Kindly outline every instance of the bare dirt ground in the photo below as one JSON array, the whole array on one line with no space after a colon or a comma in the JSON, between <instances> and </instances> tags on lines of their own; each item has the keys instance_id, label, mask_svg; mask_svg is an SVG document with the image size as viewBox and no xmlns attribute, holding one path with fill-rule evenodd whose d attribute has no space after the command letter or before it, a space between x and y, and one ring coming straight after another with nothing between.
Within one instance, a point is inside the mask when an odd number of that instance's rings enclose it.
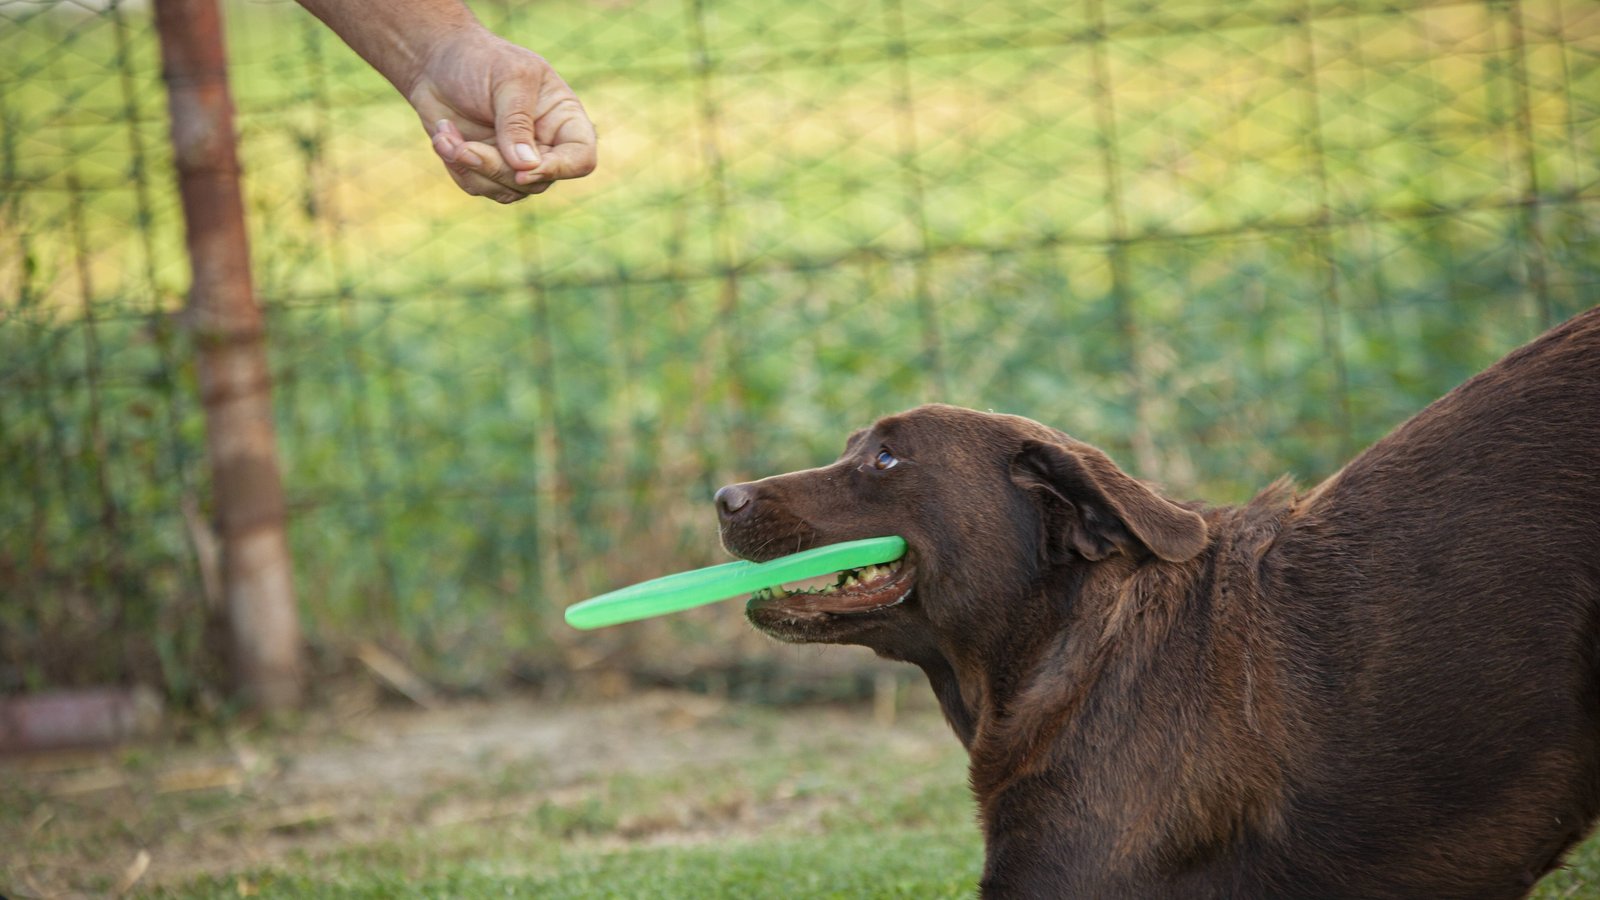
<instances>
[{"instance_id":1,"label":"bare dirt ground","mask_svg":"<svg viewBox=\"0 0 1600 900\"><path fill-rule=\"evenodd\" d=\"M758 744L844 754L898 753L901 757L944 759L956 745L936 712L926 708L895 712L883 706L815 707L779 713L683 693L659 691L596 704L507 699L424 710L365 706L317 714L289 729L240 728L187 743L154 743L111 751L64 753L0 761L0 893L12 898L114 895L182 882L203 874L226 875L295 856L389 840L398 835L513 817L553 804L559 806L614 779L748 762ZM748 830L773 817L816 817L815 800L781 792L761 803L722 800L715 806L657 811L647 818L622 822L610 839L637 844L707 841L731 829Z\"/></svg>"}]
</instances>

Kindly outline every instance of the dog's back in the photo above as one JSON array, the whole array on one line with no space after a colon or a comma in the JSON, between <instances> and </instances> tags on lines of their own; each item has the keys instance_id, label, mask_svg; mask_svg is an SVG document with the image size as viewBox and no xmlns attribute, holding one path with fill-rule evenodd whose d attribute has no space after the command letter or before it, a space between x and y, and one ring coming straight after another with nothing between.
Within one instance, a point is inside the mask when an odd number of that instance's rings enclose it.
<instances>
[{"instance_id":1,"label":"dog's back","mask_svg":"<svg viewBox=\"0 0 1600 900\"><path fill-rule=\"evenodd\" d=\"M1543 336L1418 414L1301 501L1262 563L1262 575L1290 661L1288 723L1305 752L1287 766L1296 821L1305 823L1295 841L1344 861L1365 860L1389 893L1397 883L1463 885L1463 896L1480 896L1485 874L1522 868L1494 895L1517 896L1584 834L1600 808L1600 310L1594 310Z\"/></svg>"}]
</instances>

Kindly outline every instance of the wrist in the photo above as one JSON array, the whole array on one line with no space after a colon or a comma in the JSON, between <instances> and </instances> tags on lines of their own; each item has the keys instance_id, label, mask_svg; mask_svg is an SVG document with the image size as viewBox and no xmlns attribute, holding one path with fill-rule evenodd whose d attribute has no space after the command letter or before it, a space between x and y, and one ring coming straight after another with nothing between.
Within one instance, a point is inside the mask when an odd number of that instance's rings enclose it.
<instances>
[{"instance_id":1,"label":"wrist","mask_svg":"<svg viewBox=\"0 0 1600 900\"><path fill-rule=\"evenodd\" d=\"M396 3L391 0L300 0L300 4L330 27L358 54L405 95L409 95L426 70L429 60L438 55L440 45L456 40L465 33L486 31L469 9L458 0L416 0L406 3Z\"/></svg>"},{"instance_id":2,"label":"wrist","mask_svg":"<svg viewBox=\"0 0 1600 900\"><path fill-rule=\"evenodd\" d=\"M460 52L462 46L493 38L492 34L469 14L463 19L437 23L424 27L411 27L406 34L403 60L394 73L384 73L404 97L410 98L425 79L441 65Z\"/></svg>"}]
</instances>

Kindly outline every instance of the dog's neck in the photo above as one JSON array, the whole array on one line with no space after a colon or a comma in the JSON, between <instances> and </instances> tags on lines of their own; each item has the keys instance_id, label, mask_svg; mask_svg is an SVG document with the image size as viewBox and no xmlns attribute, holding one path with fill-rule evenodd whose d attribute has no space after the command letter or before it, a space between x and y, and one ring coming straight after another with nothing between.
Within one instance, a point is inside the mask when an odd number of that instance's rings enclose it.
<instances>
[{"instance_id":1,"label":"dog's neck","mask_svg":"<svg viewBox=\"0 0 1600 900\"><path fill-rule=\"evenodd\" d=\"M1078 631L1069 627L1066 604L1058 603L1043 589L1033 591L1026 601L1009 603L999 599L994 605L1008 610L1017 621L996 621L996 627L984 633L967 633L949 646L929 647L906 658L924 670L948 723L976 762L994 745L1019 696L1031 685L1039 684L1048 660L1063 659L1062 636ZM1076 581L1080 573L1067 572L1062 577Z\"/></svg>"},{"instance_id":2,"label":"dog's neck","mask_svg":"<svg viewBox=\"0 0 1600 900\"><path fill-rule=\"evenodd\" d=\"M1122 810L1129 820L1096 830L1142 844L1101 848L1107 853L1186 852L1235 836L1244 825L1271 828L1281 804L1281 761L1271 757L1272 733L1282 729L1272 695L1279 687L1273 647L1241 646L1217 653L1224 644L1244 642L1262 629L1242 626L1256 616L1254 570L1261 546L1237 547L1239 510L1220 510L1210 516L1217 541L1201 556L1184 564L1122 558L1057 573L1025 601L1027 629L1010 628L1005 648L943 655L933 662L920 660L948 720L971 754L970 780L988 833L1003 819L1025 829L1043 827L1013 813L1001 815L1009 800L1042 786L1053 792L1130 792L1121 802L1096 803L1098 810ZM1105 716L1093 699L1102 688L1133 694L1151 709L1183 703L1182 720L1197 723L1192 733L1173 734L1145 727L1144 721L1174 721L1171 716ZM1216 660L1244 660L1240 671L1216 671Z\"/></svg>"},{"instance_id":3,"label":"dog's neck","mask_svg":"<svg viewBox=\"0 0 1600 900\"><path fill-rule=\"evenodd\" d=\"M1141 611L1116 607L1127 604L1081 602L1084 597L1109 597L1137 574L1137 564L1121 559L1114 563L1075 567L1046 580L1021 606L1031 612L1029 627L1010 629L1012 640L1002 649L988 650L979 656L985 663L957 669L962 688L960 695L969 702L975 725L968 747L971 762L970 781L981 803L1000 794L1017 780L1040 774L1053 765L1059 737L1076 724L1085 703L1100 686L1110 666L1126 659L1130 623L1148 627L1149 621L1130 622L1125 619L1142 617Z\"/></svg>"}]
</instances>

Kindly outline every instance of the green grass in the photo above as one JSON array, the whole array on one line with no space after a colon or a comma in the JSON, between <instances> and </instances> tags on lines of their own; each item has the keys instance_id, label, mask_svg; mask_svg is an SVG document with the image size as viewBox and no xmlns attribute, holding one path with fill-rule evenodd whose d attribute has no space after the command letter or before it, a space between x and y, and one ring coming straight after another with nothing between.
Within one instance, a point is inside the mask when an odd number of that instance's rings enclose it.
<instances>
[{"instance_id":1,"label":"green grass","mask_svg":"<svg viewBox=\"0 0 1600 900\"><path fill-rule=\"evenodd\" d=\"M732 839L711 845L603 852L575 850L462 860L407 871L406 862L428 851L423 847L391 847L353 852L317 861L310 874L274 869L203 880L153 895L171 897L237 897L240 883L260 888L263 895L347 898L406 896L449 897L529 896L544 898L701 898L783 896L843 898L949 898L973 896L981 864L981 847L972 828L949 830L900 826L878 831L848 830L805 838Z\"/></svg>"},{"instance_id":2,"label":"green grass","mask_svg":"<svg viewBox=\"0 0 1600 900\"><path fill-rule=\"evenodd\" d=\"M111 766L124 786L91 794L64 794L71 772L6 771L0 785L0 891L11 897L70 892L109 894L139 849L152 859L137 893L155 897L390 897L691 898L792 896L855 898L971 897L981 871L983 849L965 779L966 756L935 712L916 706L887 728L859 708L799 707L781 711L728 703L705 713L703 700L687 701L694 723L659 716L682 700L635 700L616 706L526 707L511 703L465 717L447 712L392 717L379 724L219 734L192 745L126 753ZM1595 837L1532 894L1538 900L1600 896L1600 837ZM233 789L162 791L163 777L214 761L224 748L233 759L254 760ZM463 741L463 756L441 770L406 735L444 734ZM521 728L531 735L551 726L563 734L546 755L505 759ZM312 791L292 776L299 765L322 771ZM473 728L496 730L505 744L475 743ZM342 777L330 779L329 760L346 759Z\"/></svg>"},{"instance_id":3,"label":"green grass","mask_svg":"<svg viewBox=\"0 0 1600 900\"><path fill-rule=\"evenodd\" d=\"M808 896L944 897L970 895L982 858L961 749L934 712L911 710L891 729L858 710L803 708L782 712L728 704L683 732L682 725L658 718L661 700L613 707L518 710L473 720L400 717L394 731L360 729L363 740L350 744L344 730L227 735L225 746L261 762L230 790L164 791L171 774L214 762L219 746L169 747L157 759L130 753L108 770L120 785L76 800L70 774L12 772L0 792L0 837L17 849L13 869L0 868L0 890L107 892L140 849L153 859L143 890L169 897L235 896L254 888L269 896L385 896L400 892L434 896L748 896L773 889ZM482 747L443 769L397 735L449 730L471 744L471 720L501 728L561 729L562 739L530 757L519 756L517 741ZM344 774L308 788L291 777L296 764ZM597 735L603 742L571 759L565 749ZM260 851L272 856L267 864L249 862ZM338 759L366 761L328 768Z\"/></svg>"},{"instance_id":4,"label":"green grass","mask_svg":"<svg viewBox=\"0 0 1600 900\"><path fill-rule=\"evenodd\" d=\"M313 896L339 898L407 896L448 897L530 896L545 898L739 898L781 895L826 898L950 898L975 896L982 846L974 829L937 829L892 824L875 831L847 830L806 839L782 838L735 840L713 846L600 852L571 851L544 862L536 851L532 860L476 859L426 866L419 875L404 869L428 849L393 847L342 854L317 862L311 875L274 869L201 881L153 894L166 897L238 897L240 885L257 887L264 896ZM1600 839L1592 839L1577 850L1565 868L1540 882L1531 900L1566 900L1600 895Z\"/></svg>"},{"instance_id":5,"label":"green grass","mask_svg":"<svg viewBox=\"0 0 1600 900\"><path fill-rule=\"evenodd\" d=\"M595 845L616 827L612 818L536 816L540 838L530 841L518 831L472 829L294 859L274 867L199 879L153 895L174 898L237 897L241 886L260 888L262 895L358 898L397 896L456 897L523 896L546 898L740 898L782 895L824 898L953 898L974 896L982 862L982 842L971 820L971 803L958 780L951 790L931 790L915 797L897 796L892 786L873 781L833 812L821 833L794 837L781 823L756 836L731 835L687 845L638 848ZM1576 850L1565 868L1539 883L1532 900L1560 900L1600 896L1600 838L1596 836ZM614 813L626 818L635 804L625 800ZM708 773L703 785L716 786L717 777Z\"/></svg>"}]
</instances>

